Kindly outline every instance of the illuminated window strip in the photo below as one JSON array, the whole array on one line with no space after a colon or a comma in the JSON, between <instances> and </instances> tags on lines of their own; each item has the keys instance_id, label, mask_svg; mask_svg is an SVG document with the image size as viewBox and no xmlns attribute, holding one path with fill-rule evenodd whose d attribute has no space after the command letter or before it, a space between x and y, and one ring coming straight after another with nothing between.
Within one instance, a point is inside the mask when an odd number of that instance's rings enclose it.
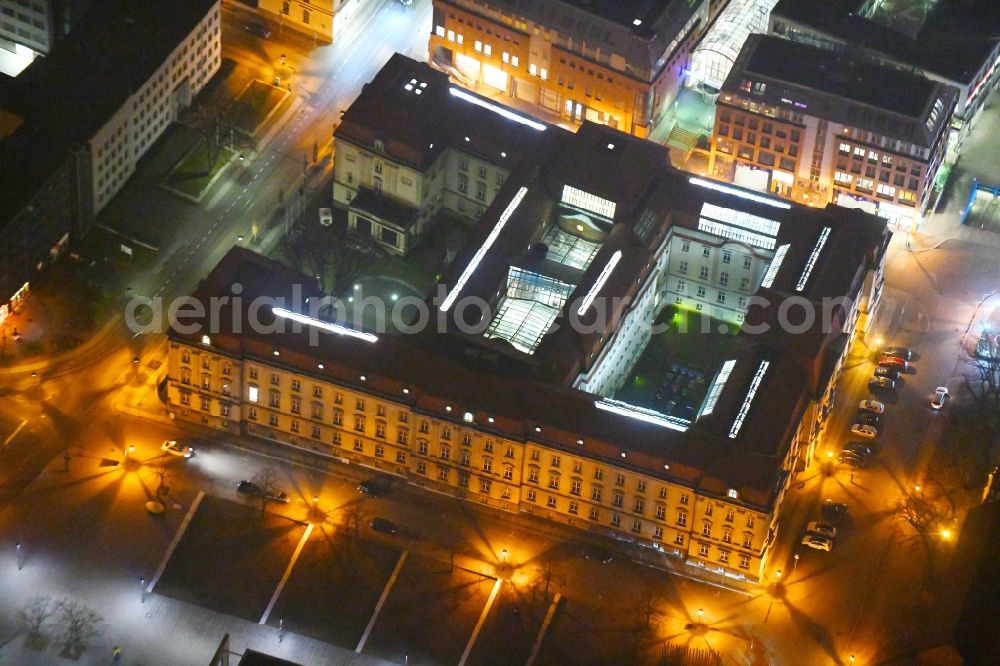
<instances>
[{"instance_id":1,"label":"illuminated window strip","mask_svg":"<svg viewBox=\"0 0 1000 666\"><path fill-rule=\"evenodd\" d=\"M475 254L442 304L441 310L446 311L451 307L461 291L485 255L496 240L503 228L518 206L528 191L526 187L521 187L501 215L496 224L480 248Z\"/></svg>"},{"instance_id":2,"label":"illuminated window strip","mask_svg":"<svg viewBox=\"0 0 1000 666\"><path fill-rule=\"evenodd\" d=\"M452 87L450 90L451 95L480 107L491 111L505 118L527 126L539 131L543 131L547 129L547 125L520 115L502 106L491 103L470 94L460 89Z\"/></svg>"},{"instance_id":3,"label":"illuminated window strip","mask_svg":"<svg viewBox=\"0 0 1000 666\"><path fill-rule=\"evenodd\" d=\"M662 427L682 432L687 431L690 421L651 410L635 406L624 402L607 399L595 401L595 406L600 409Z\"/></svg>"},{"instance_id":4,"label":"illuminated window strip","mask_svg":"<svg viewBox=\"0 0 1000 666\"><path fill-rule=\"evenodd\" d=\"M723 389L736 363L735 359L725 362L710 387L705 399L703 407L700 416L705 416L712 413L717 403Z\"/></svg>"},{"instance_id":5,"label":"illuminated window strip","mask_svg":"<svg viewBox=\"0 0 1000 666\"><path fill-rule=\"evenodd\" d=\"M377 336L340 325L324 321L296 313L280 307L272 307L272 311L276 316L292 320L293 321L325 330L332 333L354 337L372 343L378 340Z\"/></svg>"},{"instance_id":6,"label":"illuminated window strip","mask_svg":"<svg viewBox=\"0 0 1000 666\"><path fill-rule=\"evenodd\" d=\"M695 177L691 177L688 181L692 184L711 189L760 203L778 208L787 209L791 209L791 204L778 200L749 192L723 184Z\"/></svg>"},{"instance_id":7,"label":"illuminated window strip","mask_svg":"<svg viewBox=\"0 0 1000 666\"><path fill-rule=\"evenodd\" d=\"M831 227L824 227L819 236L797 283L795 289L799 292L803 291L808 280L822 250L831 232Z\"/></svg>"},{"instance_id":8,"label":"illuminated window strip","mask_svg":"<svg viewBox=\"0 0 1000 666\"><path fill-rule=\"evenodd\" d=\"M621 250L617 250L612 256L583 300L577 311L578 316L582 316L589 308L621 258L622 254Z\"/></svg>"},{"instance_id":9,"label":"illuminated window strip","mask_svg":"<svg viewBox=\"0 0 1000 666\"><path fill-rule=\"evenodd\" d=\"M752 232L746 230L729 224L717 222L700 217L698 229L703 231L765 249L774 249L775 245L775 240L770 237Z\"/></svg>"},{"instance_id":10,"label":"illuminated window strip","mask_svg":"<svg viewBox=\"0 0 1000 666\"><path fill-rule=\"evenodd\" d=\"M735 440L749 411L750 405L769 366L769 361L761 361L761 362L753 378L752 379L745 398L729 432L729 438Z\"/></svg>"},{"instance_id":11,"label":"illuminated window strip","mask_svg":"<svg viewBox=\"0 0 1000 666\"><path fill-rule=\"evenodd\" d=\"M771 287L777 275L783 260L791 244L784 244L777 249L770 265L769 265L762 282L761 286L767 288Z\"/></svg>"},{"instance_id":12,"label":"illuminated window strip","mask_svg":"<svg viewBox=\"0 0 1000 666\"><path fill-rule=\"evenodd\" d=\"M575 206L610 219L614 218L616 207L616 203L593 194L568 185L564 185L561 198L561 202Z\"/></svg>"},{"instance_id":13,"label":"illuminated window strip","mask_svg":"<svg viewBox=\"0 0 1000 666\"><path fill-rule=\"evenodd\" d=\"M771 219L732 209L704 202L701 212L702 216L721 222L727 223L771 236L777 236L780 229L780 223Z\"/></svg>"}]
</instances>

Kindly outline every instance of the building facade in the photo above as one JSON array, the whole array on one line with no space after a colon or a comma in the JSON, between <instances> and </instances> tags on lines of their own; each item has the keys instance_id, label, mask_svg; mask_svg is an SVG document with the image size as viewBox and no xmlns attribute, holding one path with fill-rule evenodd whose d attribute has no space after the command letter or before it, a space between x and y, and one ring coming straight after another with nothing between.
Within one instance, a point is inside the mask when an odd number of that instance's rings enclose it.
<instances>
[{"instance_id":1,"label":"building facade","mask_svg":"<svg viewBox=\"0 0 1000 666\"><path fill-rule=\"evenodd\" d=\"M918 223L933 201L935 178L944 161L958 91L952 87L921 77L803 44L756 34L749 38L717 98L712 145L712 168L716 176L813 206L831 204L864 208L904 227ZM817 77L816 72L827 72L829 76Z\"/></svg>"},{"instance_id":2,"label":"building facade","mask_svg":"<svg viewBox=\"0 0 1000 666\"><path fill-rule=\"evenodd\" d=\"M260 11L280 24L281 29L289 28L312 36L319 41L329 43L342 36L352 21L367 3L363 0L260 0L257 6Z\"/></svg>"},{"instance_id":3,"label":"building facade","mask_svg":"<svg viewBox=\"0 0 1000 666\"><path fill-rule=\"evenodd\" d=\"M980 116L988 94L1000 84L1000 15L993 0L943 0L915 5L847 0L830 0L820 3L803 0L780 0L770 14L769 32L780 37L871 60L906 72L919 74L957 89L956 107L949 138L948 162L956 160L963 141Z\"/></svg>"},{"instance_id":4,"label":"building facade","mask_svg":"<svg viewBox=\"0 0 1000 666\"><path fill-rule=\"evenodd\" d=\"M515 113L487 99L450 85L446 74L396 53L348 108L336 130L333 201L347 209L349 227L372 239L388 252L405 257L443 211L474 223L492 202L510 172L539 133L562 131Z\"/></svg>"},{"instance_id":5,"label":"building facade","mask_svg":"<svg viewBox=\"0 0 1000 666\"><path fill-rule=\"evenodd\" d=\"M598 1L586 5L566 3L521 3L510 0L435 0L429 48L432 63L453 75L462 85L502 93L537 107L569 123L596 122L645 138L673 101L683 82L690 51L708 23L710 4L705 0L672 0L661 3Z\"/></svg>"}]
</instances>

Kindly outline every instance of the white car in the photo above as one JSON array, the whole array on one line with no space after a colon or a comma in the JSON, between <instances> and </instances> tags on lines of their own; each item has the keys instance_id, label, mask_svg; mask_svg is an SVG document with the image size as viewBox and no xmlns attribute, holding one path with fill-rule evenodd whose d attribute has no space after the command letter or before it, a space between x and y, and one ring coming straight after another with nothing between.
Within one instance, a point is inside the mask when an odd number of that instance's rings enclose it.
<instances>
[{"instance_id":1,"label":"white car","mask_svg":"<svg viewBox=\"0 0 1000 666\"><path fill-rule=\"evenodd\" d=\"M837 531L836 527L828 523L817 521L810 521L807 526L807 532L810 534L815 534L832 539L836 537Z\"/></svg>"},{"instance_id":2,"label":"white car","mask_svg":"<svg viewBox=\"0 0 1000 666\"><path fill-rule=\"evenodd\" d=\"M825 536L814 534L808 534L802 538L802 545L815 549L825 551L832 551L833 540Z\"/></svg>"},{"instance_id":3,"label":"white car","mask_svg":"<svg viewBox=\"0 0 1000 666\"><path fill-rule=\"evenodd\" d=\"M879 433L874 427L864 424L856 423L852 425L851 430L852 435L858 436L864 438L871 439L875 439Z\"/></svg>"},{"instance_id":4,"label":"white car","mask_svg":"<svg viewBox=\"0 0 1000 666\"><path fill-rule=\"evenodd\" d=\"M936 387L934 398L931 400L931 407L936 410L942 409L949 395L947 387Z\"/></svg>"},{"instance_id":5,"label":"white car","mask_svg":"<svg viewBox=\"0 0 1000 666\"><path fill-rule=\"evenodd\" d=\"M194 455L194 450L192 447L181 444L175 440L166 440L161 446L161 450L171 455L186 458L190 458Z\"/></svg>"},{"instance_id":6,"label":"white car","mask_svg":"<svg viewBox=\"0 0 1000 666\"><path fill-rule=\"evenodd\" d=\"M319 208L319 220L321 226L331 226L333 223L333 216L331 208Z\"/></svg>"},{"instance_id":7,"label":"white car","mask_svg":"<svg viewBox=\"0 0 1000 666\"><path fill-rule=\"evenodd\" d=\"M885 405L881 402L874 400L862 400L859 404L859 408L860 410L880 415L884 413L885 409Z\"/></svg>"}]
</instances>

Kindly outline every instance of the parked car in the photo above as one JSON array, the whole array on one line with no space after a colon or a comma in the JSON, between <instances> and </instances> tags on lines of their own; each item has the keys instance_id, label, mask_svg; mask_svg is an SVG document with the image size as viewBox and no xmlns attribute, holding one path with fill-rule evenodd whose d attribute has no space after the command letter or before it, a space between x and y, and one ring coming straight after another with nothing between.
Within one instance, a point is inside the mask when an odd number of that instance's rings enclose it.
<instances>
[{"instance_id":1,"label":"parked car","mask_svg":"<svg viewBox=\"0 0 1000 666\"><path fill-rule=\"evenodd\" d=\"M807 532L813 534L818 534L832 539L836 537L837 531L836 527L831 524L818 521L810 521L807 526Z\"/></svg>"},{"instance_id":2,"label":"parked car","mask_svg":"<svg viewBox=\"0 0 1000 666\"><path fill-rule=\"evenodd\" d=\"M881 402L874 400L862 400L859 404L859 408L860 410L880 415L884 413L885 409L885 405Z\"/></svg>"},{"instance_id":3,"label":"parked car","mask_svg":"<svg viewBox=\"0 0 1000 666\"><path fill-rule=\"evenodd\" d=\"M581 552L581 553L585 559L596 561L605 564L610 563L613 559L613 555L606 549L596 546L585 546Z\"/></svg>"},{"instance_id":4,"label":"parked car","mask_svg":"<svg viewBox=\"0 0 1000 666\"><path fill-rule=\"evenodd\" d=\"M887 377L874 376L869 381L869 389L874 390L891 390L895 388L895 381Z\"/></svg>"},{"instance_id":5,"label":"parked car","mask_svg":"<svg viewBox=\"0 0 1000 666\"><path fill-rule=\"evenodd\" d=\"M825 536L809 534L803 537L801 543L807 547L828 552L832 550L833 541L829 538Z\"/></svg>"},{"instance_id":6,"label":"parked car","mask_svg":"<svg viewBox=\"0 0 1000 666\"><path fill-rule=\"evenodd\" d=\"M867 466L870 459L867 455L849 451L842 451L838 457L838 462L848 465L855 468L861 468Z\"/></svg>"},{"instance_id":7,"label":"parked car","mask_svg":"<svg viewBox=\"0 0 1000 666\"><path fill-rule=\"evenodd\" d=\"M831 499L824 499L821 508L821 513L824 517L831 518L838 518L846 515L848 511L848 504L841 502L836 502Z\"/></svg>"},{"instance_id":8,"label":"parked car","mask_svg":"<svg viewBox=\"0 0 1000 666\"><path fill-rule=\"evenodd\" d=\"M377 479L370 479L360 483L357 488L358 492L375 497L383 496L388 490L388 486L383 482Z\"/></svg>"},{"instance_id":9,"label":"parked car","mask_svg":"<svg viewBox=\"0 0 1000 666\"><path fill-rule=\"evenodd\" d=\"M875 369L874 374L875 377L882 377L890 379L894 381L898 379L900 374L898 370L888 367L884 366L880 366Z\"/></svg>"},{"instance_id":10,"label":"parked car","mask_svg":"<svg viewBox=\"0 0 1000 666\"><path fill-rule=\"evenodd\" d=\"M867 456L872 455L872 450L867 444L860 442L849 442L843 446L842 451Z\"/></svg>"},{"instance_id":11,"label":"parked car","mask_svg":"<svg viewBox=\"0 0 1000 666\"><path fill-rule=\"evenodd\" d=\"M244 25L244 29L248 32L259 37L267 39L271 37L271 30L264 24L256 22L251 22Z\"/></svg>"},{"instance_id":12,"label":"parked car","mask_svg":"<svg viewBox=\"0 0 1000 666\"><path fill-rule=\"evenodd\" d=\"M161 450L170 455L186 458L191 458L194 454L194 449L181 443L176 440L166 440L161 446Z\"/></svg>"},{"instance_id":13,"label":"parked car","mask_svg":"<svg viewBox=\"0 0 1000 666\"><path fill-rule=\"evenodd\" d=\"M881 352L884 355L896 356L908 361L912 360L913 356L913 351L907 348L898 346L889 346L882 349Z\"/></svg>"},{"instance_id":14,"label":"parked car","mask_svg":"<svg viewBox=\"0 0 1000 666\"><path fill-rule=\"evenodd\" d=\"M331 226L333 223L333 214L331 208L319 208L319 221L321 226Z\"/></svg>"},{"instance_id":15,"label":"parked car","mask_svg":"<svg viewBox=\"0 0 1000 666\"><path fill-rule=\"evenodd\" d=\"M901 372L905 372L909 366L907 361L901 357L884 354L879 358L879 365L895 369Z\"/></svg>"},{"instance_id":16,"label":"parked car","mask_svg":"<svg viewBox=\"0 0 1000 666\"><path fill-rule=\"evenodd\" d=\"M268 492L257 484L247 480L241 480L237 485L237 491L242 493L259 497L264 497L271 501L286 503L291 502L286 492L276 489Z\"/></svg>"},{"instance_id":17,"label":"parked car","mask_svg":"<svg viewBox=\"0 0 1000 666\"><path fill-rule=\"evenodd\" d=\"M869 425L858 423L852 424L851 431L852 435L853 435L869 439L875 439L878 435L877 429Z\"/></svg>"},{"instance_id":18,"label":"parked car","mask_svg":"<svg viewBox=\"0 0 1000 666\"><path fill-rule=\"evenodd\" d=\"M398 531L397 525L387 519L379 517L371 519L370 526L371 528L376 531L391 535L396 535Z\"/></svg>"},{"instance_id":19,"label":"parked car","mask_svg":"<svg viewBox=\"0 0 1000 666\"><path fill-rule=\"evenodd\" d=\"M931 402L931 407L936 410L942 409L949 395L947 387L942 386L936 388L934 397Z\"/></svg>"},{"instance_id":20,"label":"parked car","mask_svg":"<svg viewBox=\"0 0 1000 666\"><path fill-rule=\"evenodd\" d=\"M882 419L879 415L869 412L859 411L857 418L857 422L863 424L878 428Z\"/></svg>"}]
</instances>

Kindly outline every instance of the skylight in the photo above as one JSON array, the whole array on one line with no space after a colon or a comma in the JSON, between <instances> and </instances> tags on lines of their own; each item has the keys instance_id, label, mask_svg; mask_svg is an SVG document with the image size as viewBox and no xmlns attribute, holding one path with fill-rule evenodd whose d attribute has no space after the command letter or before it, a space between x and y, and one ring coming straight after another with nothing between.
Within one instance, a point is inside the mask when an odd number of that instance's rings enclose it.
<instances>
[{"instance_id":1,"label":"skylight","mask_svg":"<svg viewBox=\"0 0 1000 666\"><path fill-rule=\"evenodd\" d=\"M425 90L428 84L425 82L419 82L416 78L412 78L404 85L404 89L409 92L419 95Z\"/></svg>"},{"instance_id":2,"label":"skylight","mask_svg":"<svg viewBox=\"0 0 1000 666\"><path fill-rule=\"evenodd\" d=\"M701 215L717 221L735 225L757 232L765 234L773 237L777 235L780 229L780 223L774 220L742 211L732 209L705 202L702 207Z\"/></svg>"},{"instance_id":3,"label":"skylight","mask_svg":"<svg viewBox=\"0 0 1000 666\"><path fill-rule=\"evenodd\" d=\"M723 389L736 363L736 359L732 359L725 362L709 388L699 417L708 415L712 413L717 403Z\"/></svg>"},{"instance_id":4,"label":"skylight","mask_svg":"<svg viewBox=\"0 0 1000 666\"><path fill-rule=\"evenodd\" d=\"M595 402L595 406L599 409L677 431L684 432L689 428L690 421L619 401L608 399L603 399Z\"/></svg>"},{"instance_id":5,"label":"skylight","mask_svg":"<svg viewBox=\"0 0 1000 666\"><path fill-rule=\"evenodd\" d=\"M457 298L466 283L474 272L485 255L496 240L506 223L513 214L528 191L523 185L512 199L485 240L483 244L475 254L440 307L442 311L447 311Z\"/></svg>"},{"instance_id":6,"label":"skylight","mask_svg":"<svg viewBox=\"0 0 1000 666\"><path fill-rule=\"evenodd\" d=\"M533 354L541 340L559 313L558 309L536 301L509 297L504 300L486 332L486 337L497 337L507 340L516 348L528 354Z\"/></svg>"},{"instance_id":7,"label":"skylight","mask_svg":"<svg viewBox=\"0 0 1000 666\"><path fill-rule=\"evenodd\" d=\"M527 126L539 131L543 131L547 129L546 125L516 113L505 107L486 101L455 87L451 87L450 90L451 95L480 107L491 111L505 118Z\"/></svg>"},{"instance_id":8,"label":"skylight","mask_svg":"<svg viewBox=\"0 0 1000 666\"><path fill-rule=\"evenodd\" d=\"M577 311L578 316L582 316L589 308L621 258L622 254L621 250L616 250L596 280L583 300Z\"/></svg>"},{"instance_id":9,"label":"skylight","mask_svg":"<svg viewBox=\"0 0 1000 666\"><path fill-rule=\"evenodd\" d=\"M820 254L831 232L831 227L824 227L817 240L795 287L796 291L802 292L804 289L814 268Z\"/></svg>"},{"instance_id":10,"label":"skylight","mask_svg":"<svg viewBox=\"0 0 1000 666\"><path fill-rule=\"evenodd\" d=\"M568 185L564 185L561 200L562 203L566 203L602 216L613 220L616 208L616 203Z\"/></svg>"},{"instance_id":11,"label":"skylight","mask_svg":"<svg viewBox=\"0 0 1000 666\"><path fill-rule=\"evenodd\" d=\"M733 423L729 433L729 439L735 439L738 435L749 410L752 402L766 372L769 366L769 361L763 360L760 364L750 383L748 390L740 409Z\"/></svg>"},{"instance_id":12,"label":"skylight","mask_svg":"<svg viewBox=\"0 0 1000 666\"><path fill-rule=\"evenodd\" d=\"M280 307L272 307L272 312L277 316L327 331L333 333L357 338L372 343L378 340L377 336L340 325L306 316ZM274 355L278 355L277 350Z\"/></svg>"},{"instance_id":13,"label":"skylight","mask_svg":"<svg viewBox=\"0 0 1000 666\"><path fill-rule=\"evenodd\" d=\"M771 287L779 271L783 260L791 244L784 244L778 248L764 276L761 286L767 288Z\"/></svg>"},{"instance_id":14,"label":"skylight","mask_svg":"<svg viewBox=\"0 0 1000 666\"><path fill-rule=\"evenodd\" d=\"M791 209L791 204L769 197L761 195L731 186L696 177L692 177L688 180L692 184L714 190L778 208L787 209Z\"/></svg>"},{"instance_id":15,"label":"skylight","mask_svg":"<svg viewBox=\"0 0 1000 666\"><path fill-rule=\"evenodd\" d=\"M699 221L698 229L706 232L765 249L773 249L775 245L775 240L770 237L745 230L735 226L706 219L702 217Z\"/></svg>"}]
</instances>

